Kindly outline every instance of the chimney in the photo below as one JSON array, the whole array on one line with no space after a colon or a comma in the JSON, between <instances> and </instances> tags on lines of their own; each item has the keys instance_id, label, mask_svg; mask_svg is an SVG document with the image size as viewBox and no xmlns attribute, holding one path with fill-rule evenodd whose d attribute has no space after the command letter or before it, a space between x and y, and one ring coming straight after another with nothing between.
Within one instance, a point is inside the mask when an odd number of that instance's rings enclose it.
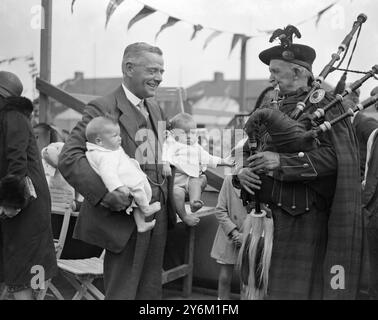
<instances>
[{"instance_id":1,"label":"chimney","mask_svg":"<svg viewBox=\"0 0 378 320\"><path fill-rule=\"evenodd\" d=\"M74 74L74 79L72 79L76 81L84 79L84 74L85 73L76 71Z\"/></svg>"},{"instance_id":2,"label":"chimney","mask_svg":"<svg viewBox=\"0 0 378 320\"><path fill-rule=\"evenodd\" d=\"M221 72L214 72L214 82L219 83L219 82L223 82L224 80L224 74Z\"/></svg>"}]
</instances>

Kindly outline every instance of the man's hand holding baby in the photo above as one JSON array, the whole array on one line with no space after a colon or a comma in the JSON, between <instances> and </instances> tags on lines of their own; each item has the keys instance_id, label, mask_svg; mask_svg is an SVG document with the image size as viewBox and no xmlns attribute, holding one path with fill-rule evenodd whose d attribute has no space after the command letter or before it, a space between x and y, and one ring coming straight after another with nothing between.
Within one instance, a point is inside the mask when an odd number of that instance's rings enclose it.
<instances>
[{"instance_id":1,"label":"man's hand holding baby","mask_svg":"<svg viewBox=\"0 0 378 320\"><path fill-rule=\"evenodd\" d=\"M131 205L131 200L129 196L128 188L123 186L111 192L108 192L104 197L101 202L101 205L111 210L111 211L115 211L118 212L124 210Z\"/></svg>"}]
</instances>

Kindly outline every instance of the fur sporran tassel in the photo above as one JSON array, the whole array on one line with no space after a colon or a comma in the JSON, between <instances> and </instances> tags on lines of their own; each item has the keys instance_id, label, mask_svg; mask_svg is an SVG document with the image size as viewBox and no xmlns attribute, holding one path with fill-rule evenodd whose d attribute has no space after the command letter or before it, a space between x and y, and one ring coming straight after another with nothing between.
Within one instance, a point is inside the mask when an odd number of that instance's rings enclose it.
<instances>
[{"instance_id":1,"label":"fur sporran tassel","mask_svg":"<svg viewBox=\"0 0 378 320\"><path fill-rule=\"evenodd\" d=\"M273 222L273 218L264 217L264 247L262 267L262 272L261 274L263 285L262 289L265 296L267 293L268 286L269 272L271 261L272 250L273 244L273 233L274 229Z\"/></svg>"},{"instance_id":2,"label":"fur sporran tassel","mask_svg":"<svg viewBox=\"0 0 378 320\"><path fill-rule=\"evenodd\" d=\"M256 190L253 197L247 190L242 188L241 193L241 198L248 214L243 225L243 241L239 253L237 264L240 271L240 275L242 287L242 299L251 300L262 300L267 293L269 271L272 248L273 226L273 221L271 217L271 213L269 209L261 210L262 206L260 199L260 193ZM254 119L254 114L252 114L245 128L248 135L248 145L251 155L255 154L259 148L258 130L260 122ZM270 112L275 112L276 117L272 117L276 120L279 111L271 108ZM266 109L256 111L266 116Z\"/></svg>"},{"instance_id":3,"label":"fur sporran tassel","mask_svg":"<svg viewBox=\"0 0 378 320\"><path fill-rule=\"evenodd\" d=\"M249 247L251 240L251 233L252 219L250 215L247 215L242 227L243 233L242 244L239 251L236 267L238 271L239 269L240 275L241 285L244 286L248 285L249 265Z\"/></svg>"},{"instance_id":4,"label":"fur sporran tassel","mask_svg":"<svg viewBox=\"0 0 378 320\"><path fill-rule=\"evenodd\" d=\"M240 273L242 288L242 300L260 300L264 298L267 293L269 273L271 258L273 238L273 219L266 217L255 217L251 215L248 215L245 220L243 227L244 232L242 245L240 249L237 264Z\"/></svg>"}]
</instances>

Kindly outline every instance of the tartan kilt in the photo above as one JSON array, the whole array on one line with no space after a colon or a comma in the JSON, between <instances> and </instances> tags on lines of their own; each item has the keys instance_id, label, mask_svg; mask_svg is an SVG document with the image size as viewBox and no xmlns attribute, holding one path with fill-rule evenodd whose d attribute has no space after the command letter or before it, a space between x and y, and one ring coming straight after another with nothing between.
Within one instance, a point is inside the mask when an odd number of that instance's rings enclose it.
<instances>
[{"instance_id":1,"label":"tartan kilt","mask_svg":"<svg viewBox=\"0 0 378 320\"><path fill-rule=\"evenodd\" d=\"M327 231L328 213L320 211L313 205L308 212L300 213L293 215L276 206L271 206L274 222L274 231L272 257L269 275L268 292L267 299L272 300L277 300L322 299L323 291L323 270L324 258L327 246Z\"/></svg>"}]
</instances>

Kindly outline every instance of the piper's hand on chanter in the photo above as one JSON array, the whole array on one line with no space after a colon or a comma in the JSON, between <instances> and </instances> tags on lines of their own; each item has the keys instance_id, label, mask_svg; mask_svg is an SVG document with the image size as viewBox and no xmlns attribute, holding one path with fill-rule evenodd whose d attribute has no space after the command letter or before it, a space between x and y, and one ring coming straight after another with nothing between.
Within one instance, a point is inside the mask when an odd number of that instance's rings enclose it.
<instances>
[{"instance_id":1,"label":"piper's hand on chanter","mask_svg":"<svg viewBox=\"0 0 378 320\"><path fill-rule=\"evenodd\" d=\"M101 202L101 205L111 210L112 211L114 211L118 212L124 210L128 207L129 207L131 203L131 199L129 198L129 194L126 193L118 189L115 190L107 193L104 197Z\"/></svg>"},{"instance_id":2,"label":"piper's hand on chanter","mask_svg":"<svg viewBox=\"0 0 378 320\"><path fill-rule=\"evenodd\" d=\"M255 194L253 190L260 190L261 181L258 175L254 173L252 169L250 168L243 168L238 172L237 176L240 182L240 185L247 191L251 194L253 195Z\"/></svg>"},{"instance_id":3,"label":"piper's hand on chanter","mask_svg":"<svg viewBox=\"0 0 378 320\"><path fill-rule=\"evenodd\" d=\"M280 165L280 157L278 153L273 152L269 151L264 151L266 152L260 152L253 155L248 158L247 160L249 163L249 168L253 170L251 171L257 172L260 170L266 171L270 171L275 169L279 167Z\"/></svg>"}]
</instances>

